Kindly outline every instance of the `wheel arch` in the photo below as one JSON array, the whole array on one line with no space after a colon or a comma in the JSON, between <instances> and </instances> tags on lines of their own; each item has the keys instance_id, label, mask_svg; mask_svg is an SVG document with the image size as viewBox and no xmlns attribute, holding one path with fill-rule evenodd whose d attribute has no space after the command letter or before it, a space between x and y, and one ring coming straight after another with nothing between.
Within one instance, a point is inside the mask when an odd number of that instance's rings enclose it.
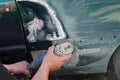
<instances>
[{"instance_id":1,"label":"wheel arch","mask_svg":"<svg viewBox=\"0 0 120 80\"><path fill-rule=\"evenodd\" d=\"M110 65L113 65L112 61L113 63L113 57L118 54L118 52L120 49L120 45L117 46L117 47L110 57L108 62L107 65L107 72Z\"/></svg>"}]
</instances>

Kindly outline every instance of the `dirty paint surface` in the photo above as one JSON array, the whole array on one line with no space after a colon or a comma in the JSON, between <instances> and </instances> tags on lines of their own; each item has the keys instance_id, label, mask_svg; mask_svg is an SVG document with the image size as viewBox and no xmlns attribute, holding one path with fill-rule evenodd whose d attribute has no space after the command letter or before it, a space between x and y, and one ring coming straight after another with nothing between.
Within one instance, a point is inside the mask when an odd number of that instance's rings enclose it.
<instances>
[{"instance_id":1,"label":"dirty paint surface","mask_svg":"<svg viewBox=\"0 0 120 80\"><path fill-rule=\"evenodd\" d=\"M97 73L106 72L107 70L107 65L110 58L114 51L120 43L120 20L120 15L119 17L120 11L120 1L118 0L46 0L53 8L56 12L57 15L61 21L67 33L69 38L73 40L77 48L77 50L76 54L74 54L70 61L69 61L64 65L65 69L69 69L68 68L70 69L65 72L69 72L85 73ZM60 71L63 75L64 69Z\"/></svg>"}]
</instances>

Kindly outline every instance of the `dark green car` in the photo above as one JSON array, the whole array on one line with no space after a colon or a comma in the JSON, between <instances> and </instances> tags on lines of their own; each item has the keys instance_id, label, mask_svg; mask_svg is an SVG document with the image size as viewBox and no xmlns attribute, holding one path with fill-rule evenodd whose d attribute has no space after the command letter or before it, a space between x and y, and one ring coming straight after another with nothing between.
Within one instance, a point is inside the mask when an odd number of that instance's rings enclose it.
<instances>
[{"instance_id":1,"label":"dark green car","mask_svg":"<svg viewBox=\"0 0 120 80\"><path fill-rule=\"evenodd\" d=\"M14 62L22 60L26 60L30 62L32 61L34 55L37 55L37 51L43 50L47 50L48 47L51 46L52 42L62 40L71 39L76 49L76 51L68 62L65 63L61 69L51 74L62 75L77 74L90 73L88 74L95 73L106 73L110 76L114 74L117 78L117 80L120 80L120 25L120 1L118 0L16 0L18 1L10 0L1 0L0 3L0 56L1 54L0 59L2 63L8 63L6 64L14 63ZM112 73L109 74L110 70Z\"/></svg>"}]
</instances>

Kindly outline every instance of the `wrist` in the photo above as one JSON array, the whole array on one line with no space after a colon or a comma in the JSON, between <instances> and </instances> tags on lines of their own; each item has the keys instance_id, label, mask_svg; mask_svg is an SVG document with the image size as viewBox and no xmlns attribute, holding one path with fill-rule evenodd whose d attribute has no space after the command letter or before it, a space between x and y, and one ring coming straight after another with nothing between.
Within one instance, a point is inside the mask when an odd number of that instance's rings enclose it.
<instances>
[{"instance_id":1,"label":"wrist","mask_svg":"<svg viewBox=\"0 0 120 80\"><path fill-rule=\"evenodd\" d=\"M44 63L42 63L40 67L40 69L45 71L45 72L49 74L50 70L48 65Z\"/></svg>"},{"instance_id":2,"label":"wrist","mask_svg":"<svg viewBox=\"0 0 120 80\"><path fill-rule=\"evenodd\" d=\"M39 69L35 75L32 79L33 80L48 80L49 72L49 68L46 64L42 63Z\"/></svg>"}]
</instances>

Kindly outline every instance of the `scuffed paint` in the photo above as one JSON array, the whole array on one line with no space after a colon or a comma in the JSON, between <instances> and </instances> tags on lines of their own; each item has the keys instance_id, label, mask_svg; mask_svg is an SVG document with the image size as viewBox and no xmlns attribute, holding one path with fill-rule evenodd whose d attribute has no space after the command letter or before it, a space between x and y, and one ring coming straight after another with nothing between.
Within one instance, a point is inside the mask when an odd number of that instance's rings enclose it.
<instances>
[{"instance_id":1,"label":"scuffed paint","mask_svg":"<svg viewBox=\"0 0 120 80\"><path fill-rule=\"evenodd\" d=\"M103 22L113 21L120 22L120 18L119 14L120 16L120 11L118 12L112 13L106 16L99 18L101 19L105 19L101 22Z\"/></svg>"},{"instance_id":2,"label":"scuffed paint","mask_svg":"<svg viewBox=\"0 0 120 80\"><path fill-rule=\"evenodd\" d=\"M95 17L100 15L106 12L117 9L120 9L120 5L119 4L115 4L117 5L114 5L103 7L89 14L90 17Z\"/></svg>"},{"instance_id":3,"label":"scuffed paint","mask_svg":"<svg viewBox=\"0 0 120 80\"><path fill-rule=\"evenodd\" d=\"M69 39L73 39L75 45L76 45L78 53L77 51L66 64L64 64L65 69L60 69L62 70L58 72L58 74L64 72L68 74L71 72L72 73L97 73L106 72L108 63L111 56L120 43L120 22L119 24L120 18L119 16L120 12L120 1L118 0L76 0L46 0L56 11L56 13L59 17L63 24L65 29L68 34Z\"/></svg>"}]
</instances>

